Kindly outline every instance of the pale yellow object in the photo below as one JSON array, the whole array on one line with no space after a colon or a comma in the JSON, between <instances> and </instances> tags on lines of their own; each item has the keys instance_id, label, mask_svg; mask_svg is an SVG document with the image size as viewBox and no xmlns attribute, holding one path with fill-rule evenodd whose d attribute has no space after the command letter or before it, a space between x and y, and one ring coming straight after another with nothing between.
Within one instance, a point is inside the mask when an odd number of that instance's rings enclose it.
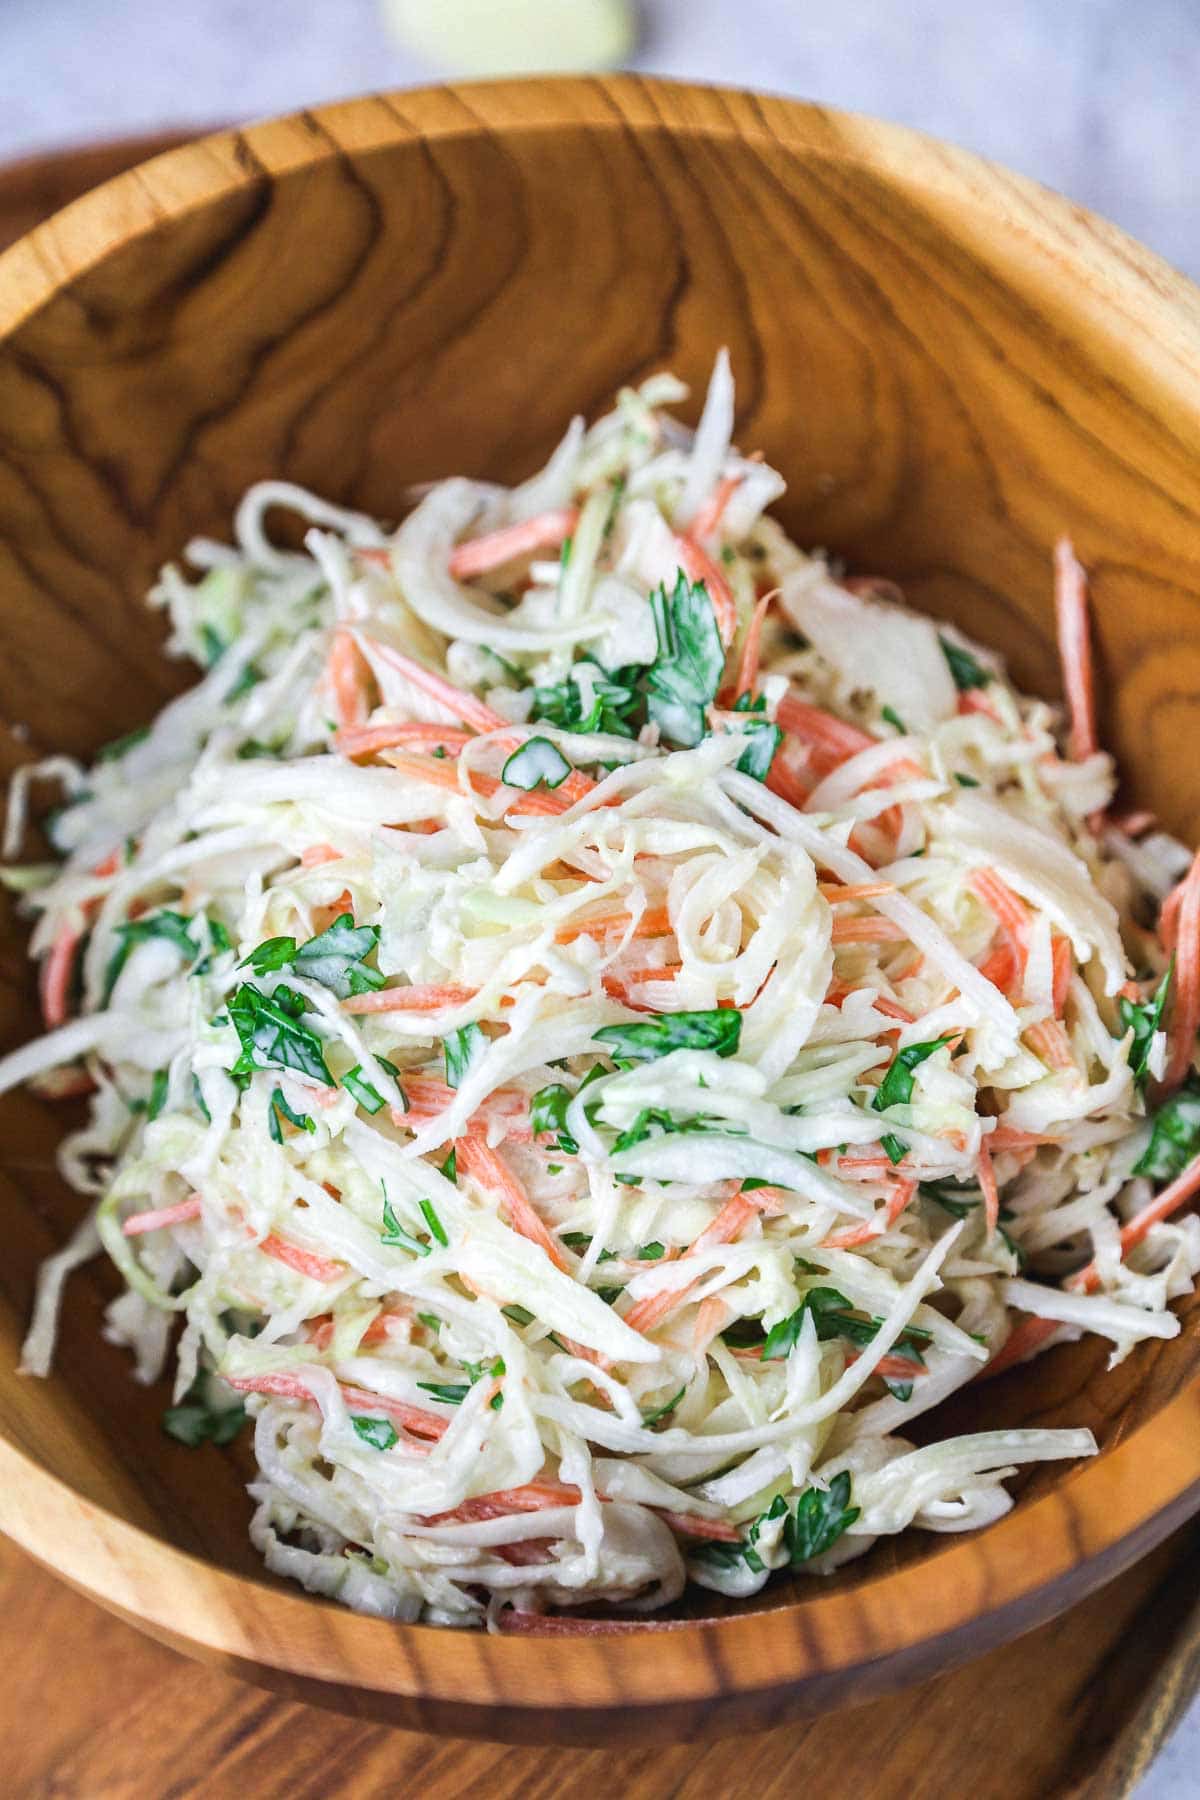
<instances>
[{"instance_id":1,"label":"pale yellow object","mask_svg":"<svg viewBox=\"0 0 1200 1800\"><path fill-rule=\"evenodd\" d=\"M631 0L380 0L384 24L400 42L451 74L502 75L599 70L620 66L632 52L636 38L635 7Z\"/></svg>"}]
</instances>

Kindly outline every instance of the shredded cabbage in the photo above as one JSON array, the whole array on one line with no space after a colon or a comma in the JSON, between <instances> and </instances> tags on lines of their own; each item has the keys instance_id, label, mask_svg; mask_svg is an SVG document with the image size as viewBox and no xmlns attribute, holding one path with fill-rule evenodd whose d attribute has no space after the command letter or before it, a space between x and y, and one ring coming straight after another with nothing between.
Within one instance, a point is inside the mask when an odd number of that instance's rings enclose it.
<instances>
[{"instance_id":1,"label":"shredded cabbage","mask_svg":"<svg viewBox=\"0 0 1200 1800\"><path fill-rule=\"evenodd\" d=\"M1140 844L1106 820L1112 769L1098 752L1071 763L1057 713L1011 688L998 658L791 544L764 513L783 481L733 448L734 384L723 352L694 437L663 411L683 390L658 375L588 430L575 420L543 472L513 490L455 478L432 486L395 532L283 482L259 483L237 508L233 547L197 541L150 595L203 679L88 770L54 757L13 782L6 848L19 850L32 780L59 781L65 801L46 828L58 855L5 872L32 920L49 1035L0 1061L0 1085L92 1094L90 1122L62 1145L62 1171L93 1203L74 1239L45 1264L23 1367L46 1374L69 1271L103 1245L127 1281L105 1329L154 1380L181 1319L169 1431L217 1444L254 1419L253 1541L272 1570L379 1617L502 1628L507 1608L667 1605L689 1578L732 1595L755 1592L779 1567L826 1573L886 1533L972 1529L1001 1515L1017 1464L1094 1452L1088 1431L986 1431L913 1448L903 1429L995 1360L1089 1330L1127 1350L1179 1330L1170 1306L1200 1269L1200 1225L1166 1216L1126 1229L1200 1144L1200 1100L1150 1120L1166 1065L1167 956L1149 924L1189 857L1161 833ZM278 510L300 515L305 549L279 548L266 526Z\"/></svg>"}]
</instances>

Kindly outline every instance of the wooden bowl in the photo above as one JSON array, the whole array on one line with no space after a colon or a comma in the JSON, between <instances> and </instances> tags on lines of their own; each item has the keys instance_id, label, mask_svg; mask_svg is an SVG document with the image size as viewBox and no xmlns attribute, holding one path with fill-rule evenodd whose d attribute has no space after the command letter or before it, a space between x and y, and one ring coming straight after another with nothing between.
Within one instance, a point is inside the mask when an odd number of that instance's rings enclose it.
<instances>
[{"instance_id":1,"label":"wooden bowl","mask_svg":"<svg viewBox=\"0 0 1200 1800\"><path fill-rule=\"evenodd\" d=\"M911 133L797 104L626 78L444 89L368 99L209 139L163 156L69 207L0 258L0 695L8 765L55 745L83 754L146 717L175 686L141 597L156 567L196 531L220 533L249 481L282 474L387 517L409 483L456 471L510 481L532 469L573 411L595 413L622 384L669 365L701 389L716 347L728 344L739 381L738 438L786 471L791 488L780 515L794 536L901 579L916 603L1005 648L1019 681L1053 693L1050 545L1066 527L1092 571L1107 728L1135 800L1195 840L1200 824L1200 294L1112 228L1027 182ZM167 1642L288 1692L412 1726L533 1741L627 1741L728 1731L836 1705L933 1673L1049 1617L1107 1579L1200 1505L1200 1307L1186 1303L1180 1337L1143 1346L1111 1375L1102 1344L1078 1344L957 1400L958 1419L1091 1425L1104 1451L1084 1466L1046 1466L1024 1483L1015 1512L981 1535L887 1542L832 1580L778 1581L740 1607L699 1592L669 1616L601 1635L494 1638L369 1621L270 1581L248 1546L244 1470L233 1453L185 1450L160 1432L163 1392L141 1390L98 1329L111 1274L100 1262L73 1280L56 1376L45 1384L12 1375L37 1265L80 1211L52 1174L62 1112L19 1094L3 1104L4 1257L0 1260L0 1526L74 1586ZM21 929L8 917L0 937L5 1043L35 1029Z\"/></svg>"}]
</instances>

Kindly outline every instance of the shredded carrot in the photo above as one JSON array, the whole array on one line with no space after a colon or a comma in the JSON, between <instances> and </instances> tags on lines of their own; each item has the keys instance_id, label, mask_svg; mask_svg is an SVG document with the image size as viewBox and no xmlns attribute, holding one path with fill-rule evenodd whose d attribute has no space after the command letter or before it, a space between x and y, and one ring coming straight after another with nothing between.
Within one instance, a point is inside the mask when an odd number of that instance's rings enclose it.
<instances>
[{"instance_id":1,"label":"shredded carrot","mask_svg":"<svg viewBox=\"0 0 1200 1800\"><path fill-rule=\"evenodd\" d=\"M478 1137L469 1136L456 1139L456 1157L459 1173L468 1175L499 1198L507 1212L512 1229L541 1247L552 1262L562 1271L568 1272L570 1267L561 1247L551 1234L533 1206L522 1184L497 1154Z\"/></svg>"},{"instance_id":2,"label":"shredded carrot","mask_svg":"<svg viewBox=\"0 0 1200 1800\"><path fill-rule=\"evenodd\" d=\"M1004 1343L979 1372L981 1378L989 1378L999 1374L1030 1356L1061 1328L1063 1322L1030 1316L1015 1326Z\"/></svg>"},{"instance_id":3,"label":"shredded carrot","mask_svg":"<svg viewBox=\"0 0 1200 1800\"><path fill-rule=\"evenodd\" d=\"M342 730L361 725L367 711L366 694L367 669L357 645L349 633L337 632L334 637L328 657L327 674L338 725Z\"/></svg>"},{"instance_id":4,"label":"shredded carrot","mask_svg":"<svg viewBox=\"0 0 1200 1800\"><path fill-rule=\"evenodd\" d=\"M618 911L592 915L566 923L555 933L555 942L562 944L573 942L581 936L605 936L627 930L631 916L627 909ZM632 938L658 937L668 935L672 930L667 906L648 906L642 913L630 934Z\"/></svg>"},{"instance_id":5,"label":"shredded carrot","mask_svg":"<svg viewBox=\"0 0 1200 1800\"><path fill-rule=\"evenodd\" d=\"M872 1221L865 1221L859 1224L828 1235L822 1240L822 1248L851 1249L873 1240L882 1235L882 1229Z\"/></svg>"},{"instance_id":6,"label":"shredded carrot","mask_svg":"<svg viewBox=\"0 0 1200 1800\"><path fill-rule=\"evenodd\" d=\"M511 723L474 695L457 687L443 676L378 639L370 639L371 650L379 659L407 678L411 684L449 710L466 725L480 733L503 729Z\"/></svg>"},{"instance_id":7,"label":"shredded carrot","mask_svg":"<svg viewBox=\"0 0 1200 1800\"><path fill-rule=\"evenodd\" d=\"M394 1012L432 1012L467 1004L480 990L454 984L411 984L406 986L393 987L351 996L342 1003L344 1011L351 1014L370 1014Z\"/></svg>"},{"instance_id":8,"label":"shredded carrot","mask_svg":"<svg viewBox=\"0 0 1200 1800\"><path fill-rule=\"evenodd\" d=\"M727 648L735 637L738 623L736 602L728 582L714 561L691 535L682 535L675 538L677 551L688 578L692 583L703 583L711 601L722 644Z\"/></svg>"},{"instance_id":9,"label":"shredded carrot","mask_svg":"<svg viewBox=\"0 0 1200 1800\"><path fill-rule=\"evenodd\" d=\"M883 881L855 884L842 884L830 881L818 882L818 891L830 904L834 905L877 898L895 892L896 888L894 883Z\"/></svg>"},{"instance_id":10,"label":"shredded carrot","mask_svg":"<svg viewBox=\"0 0 1200 1800\"><path fill-rule=\"evenodd\" d=\"M376 1413L381 1412L399 1420L407 1430L427 1439L439 1439L449 1426L446 1419L421 1407L349 1384L339 1384L343 1400L348 1406ZM316 1404L313 1394L299 1377L283 1373L269 1373L250 1376L224 1376L228 1384L239 1391L264 1393L272 1396L299 1400L308 1404Z\"/></svg>"},{"instance_id":11,"label":"shredded carrot","mask_svg":"<svg viewBox=\"0 0 1200 1800\"><path fill-rule=\"evenodd\" d=\"M270 1233L260 1241L259 1247L263 1252L296 1272L314 1280L327 1283L339 1280L347 1273L346 1265L326 1258L286 1242L274 1233Z\"/></svg>"},{"instance_id":12,"label":"shredded carrot","mask_svg":"<svg viewBox=\"0 0 1200 1800\"><path fill-rule=\"evenodd\" d=\"M985 1141L980 1148L977 1167L979 1183L984 1199L986 1226L988 1237L995 1232L999 1220L1000 1200L998 1187L988 1146Z\"/></svg>"},{"instance_id":13,"label":"shredded carrot","mask_svg":"<svg viewBox=\"0 0 1200 1800\"><path fill-rule=\"evenodd\" d=\"M874 747L877 741L868 734L792 694L788 694L780 701L776 711L776 721L786 733L808 745L832 766L864 750Z\"/></svg>"},{"instance_id":14,"label":"shredded carrot","mask_svg":"<svg viewBox=\"0 0 1200 1800\"><path fill-rule=\"evenodd\" d=\"M1070 540L1064 535L1055 546L1055 604L1057 632L1064 687L1071 719L1068 747L1072 761L1082 761L1098 749L1095 711L1093 665L1090 637L1086 574L1075 555Z\"/></svg>"},{"instance_id":15,"label":"shredded carrot","mask_svg":"<svg viewBox=\"0 0 1200 1800\"><path fill-rule=\"evenodd\" d=\"M736 1543L741 1542L741 1534L733 1525L725 1521L702 1517L697 1514L683 1513L656 1507L657 1515L677 1534L719 1542Z\"/></svg>"},{"instance_id":16,"label":"shredded carrot","mask_svg":"<svg viewBox=\"0 0 1200 1800\"><path fill-rule=\"evenodd\" d=\"M449 571L455 580L466 581L542 549L558 547L573 533L578 522L578 511L575 507L546 512L464 542L455 547L449 558Z\"/></svg>"},{"instance_id":17,"label":"shredded carrot","mask_svg":"<svg viewBox=\"0 0 1200 1800\"><path fill-rule=\"evenodd\" d=\"M908 939L904 928L887 918L834 917L831 928L831 939L834 945L851 945L901 942Z\"/></svg>"},{"instance_id":18,"label":"shredded carrot","mask_svg":"<svg viewBox=\"0 0 1200 1800\"><path fill-rule=\"evenodd\" d=\"M767 610L779 593L780 589L773 589L762 596L756 603L746 634L741 653L735 687L735 700L747 695L753 697L757 686L758 668L761 650L761 636Z\"/></svg>"},{"instance_id":19,"label":"shredded carrot","mask_svg":"<svg viewBox=\"0 0 1200 1800\"><path fill-rule=\"evenodd\" d=\"M379 1313L369 1324L359 1340L362 1345L373 1345L386 1342L390 1337L408 1335L411 1310L402 1302ZM330 1313L308 1321L306 1328L307 1339L319 1350L328 1349L334 1335L335 1321Z\"/></svg>"},{"instance_id":20,"label":"shredded carrot","mask_svg":"<svg viewBox=\"0 0 1200 1800\"><path fill-rule=\"evenodd\" d=\"M729 501L743 480L743 475L739 472L721 478L704 504L696 513L689 528L689 537L701 542L709 537L717 530Z\"/></svg>"},{"instance_id":21,"label":"shredded carrot","mask_svg":"<svg viewBox=\"0 0 1200 1800\"><path fill-rule=\"evenodd\" d=\"M988 1140L989 1150L996 1152L1025 1150L1059 1143L1060 1139L1052 1134L1032 1132L1002 1125L998 1125L989 1135Z\"/></svg>"},{"instance_id":22,"label":"shredded carrot","mask_svg":"<svg viewBox=\"0 0 1200 1800\"><path fill-rule=\"evenodd\" d=\"M68 1016L70 986L82 933L68 924L59 931L41 967L39 984L42 1013L46 1027L55 1028L64 1024Z\"/></svg>"},{"instance_id":23,"label":"shredded carrot","mask_svg":"<svg viewBox=\"0 0 1200 1800\"><path fill-rule=\"evenodd\" d=\"M786 742L773 759L767 774L765 784L769 790L797 810L803 810L811 790L804 782L796 768L791 765L786 755Z\"/></svg>"},{"instance_id":24,"label":"shredded carrot","mask_svg":"<svg viewBox=\"0 0 1200 1800\"><path fill-rule=\"evenodd\" d=\"M1069 939L1055 933L1052 938L1052 994L1054 1011L1057 1018L1061 1019L1066 1005L1073 968L1073 950Z\"/></svg>"},{"instance_id":25,"label":"shredded carrot","mask_svg":"<svg viewBox=\"0 0 1200 1800\"><path fill-rule=\"evenodd\" d=\"M304 848L300 858L301 866L306 869L311 869L341 859L342 853L328 844L319 844Z\"/></svg>"},{"instance_id":26,"label":"shredded carrot","mask_svg":"<svg viewBox=\"0 0 1200 1800\"><path fill-rule=\"evenodd\" d=\"M91 874L97 878L106 878L118 872L122 864L122 857L121 852L115 850L91 868Z\"/></svg>"},{"instance_id":27,"label":"shredded carrot","mask_svg":"<svg viewBox=\"0 0 1200 1800\"><path fill-rule=\"evenodd\" d=\"M123 1222L122 1229L124 1235L132 1236L191 1220L200 1216L202 1211L202 1197L198 1194L193 1194L186 1199L171 1205L131 1215Z\"/></svg>"},{"instance_id":28,"label":"shredded carrot","mask_svg":"<svg viewBox=\"0 0 1200 1800\"><path fill-rule=\"evenodd\" d=\"M1192 1065L1200 1023L1200 855L1198 851L1183 885L1176 926L1174 1000L1167 1035L1167 1056L1163 1084L1169 1090L1183 1081Z\"/></svg>"},{"instance_id":29,"label":"shredded carrot","mask_svg":"<svg viewBox=\"0 0 1200 1800\"><path fill-rule=\"evenodd\" d=\"M915 1022L915 1015L885 995L877 995L873 1003L876 1010L903 1023L910 1024Z\"/></svg>"},{"instance_id":30,"label":"shredded carrot","mask_svg":"<svg viewBox=\"0 0 1200 1800\"><path fill-rule=\"evenodd\" d=\"M339 753L349 758L375 754L382 750L403 747L434 753L439 749L456 756L472 738L472 734L463 728L418 722L357 726L339 731L334 738L334 746Z\"/></svg>"},{"instance_id":31,"label":"shredded carrot","mask_svg":"<svg viewBox=\"0 0 1200 1800\"><path fill-rule=\"evenodd\" d=\"M1031 1048L1049 1067L1059 1070L1068 1070L1076 1068L1069 1038L1063 1025L1058 1019L1048 1019L1027 1027L1024 1035Z\"/></svg>"},{"instance_id":32,"label":"shredded carrot","mask_svg":"<svg viewBox=\"0 0 1200 1800\"><path fill-rule=\"evenodd\" d=\"M684 1253L685 1257L717 1245L734 1241L753 1217L760 1213L776 1214L784 1209L783 1190L769 1187L748 1192L738 1191L727 1200L711 1223ZM654 1328L687 1299L698 1283L694 1281L678 1288L660 1290L634 1303L623 1319L632 1329L644 1333Z\"/></svg>"},{"instance_id":33,"label":"shredded carrot","mask_svg":"<svg viewBox=\"0 0 1200 1800\"><path fill-rule=\"evenodd\" d=\"M733 1316L732 1310L720 1295L710 1295L700 1302L694 1322L692 1348L697 1358L703 1357L714 1338L722 1332Z\"/></svg>"}]
</instances>

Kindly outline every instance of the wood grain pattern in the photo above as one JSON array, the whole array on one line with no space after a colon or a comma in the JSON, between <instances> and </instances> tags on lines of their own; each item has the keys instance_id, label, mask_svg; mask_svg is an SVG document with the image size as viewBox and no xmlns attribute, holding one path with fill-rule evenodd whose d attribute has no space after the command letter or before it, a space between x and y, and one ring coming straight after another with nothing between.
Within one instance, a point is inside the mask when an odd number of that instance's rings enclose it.
<instances>
[{"instance_id":1,"label":"wood grain pattern","mask_svg":"<svg viewBox=\"0 0 1200 1800\"><path fill-rule=\"evenodd\" d=\"M597 1792L654 1800L709 1800L713 1795L783 1800L811 1792L867 1800L944 1800L953 1793L989 1800L1123 1800L1163 1737L1142 1719L1139 1698L1155 1694L1183 1664L1179 1599L1200 1581L1200 1539L1193 1526L1064 1618L921 1689L858 1709L714 1744L636 1748L615 1740L602 1750L512 1748L431 1738L270 1698L230 1676L186 1662L73 1596L0 1540L0 1651L9 1674L0 1689L0 1728L6 1747L6 1791L25 1800L224 1800L355 1800L420 1793L423 1800L487 1794L494 1800L590 1800ZM66 1658L74 1670L104 1671L104 1679L63 1679Z\"/></svg>"},{"instance_id":2,"label":"wood grain pattern","mask_svg":"<svg viewBox=\"0 0 1200 1800\"><path fill-rule=\"evenodd\" d=\"M916 601L1006 648L1020 680L1054 691L1048 576L1052 538L1066 525L1093 571L1109 730L1137 801L1200 837L1200 761L1179 755L1200 722L1200 295L1118 233L1032 185L912 134L790 103L628 79L493 86L385 96L213 138L151 163L64 211L0 257L0 713L7 765L51 744L86 751L146 716L174 684L139 598L156 566L196 530L219 532L248 481L281 473L388 517L407 482L455 470L512 480L536 464L573 411L595 412L620 385L667 363L700 385L717 345L728 343L739 378L738 433L789 475L784 521L796 536L903 579ZM52 1172L61 1114L20 1095L0 1106L0 1199L9 1227L0 1273L0 1525L77 1585L162 1638L272 1684L393 1720L523 1739L696 1736L819 1709L927 1675L1048 1617L1114 1574L1200 1504L1200 1306L1186 1304L1180 1339L1146 1346L1108 1376L1103 1345L1076 1345L957 1402L961 1416L1092 1425L1105 1453L1084 1469L1042 1468L1026 1481L1016 1513L980 1537L887 1543L831 1584L778 1582L741 1609L693 1595L670 1620L610 1638L495 1640L379 1625L275 1587L253 1566L238 1457L170 1445L157 1426L163 1395L134 1389L122 1354L98 1341L98 1317L112 1279L101 1266L77 1280L58 1374L42 1387L9 1375L38 1262L78 1212ZM32 1024L18 931L0 919L0 1034L14 1043Z\"/></svg>"}]
</instances>

